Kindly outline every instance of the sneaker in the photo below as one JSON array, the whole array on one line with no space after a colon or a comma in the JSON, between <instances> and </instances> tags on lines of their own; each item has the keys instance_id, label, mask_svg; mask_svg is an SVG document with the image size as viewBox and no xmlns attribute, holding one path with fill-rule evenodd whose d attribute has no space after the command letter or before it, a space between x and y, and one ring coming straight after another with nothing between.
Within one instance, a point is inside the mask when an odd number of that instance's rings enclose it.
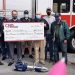
<instances>
[{"instance_id":1,"label":"sneaker","mask_svg":"<svg viewBox=\"0 0 75 75\"><path fill-rule=\"evenodd\" d=\"M50 58L49 63L54 62L54 61L55 60L51 59Z\"/></svg>"},{"instance_id":2,"label":"sneaker","mask_svg":"<svg viewBox=\"0 0 75 75\"><path fill-rule=\"evenodd\" d=\"M7 57L3 57L2 60L5 60L6 58Z\"/></svg>"},{"instance_id":3,"label":"sneaker","mask_svg":"<svg viewBox=\"0 0 75 75\"><path fill-rule=\"evenodd\" d=\"M53 62L52 65L55 65L56 63L57 62Z\"/></svg>"},{"instance_id":4,"label":"sneaker","mask_svg":"<svg viewBox=\"0 0 75 75\"><path fill-rule=\"evenodd\" d=\"M29 58L33 58L33 56L31 55L29 55Z\"/></svg>"},{"instance_id":5,"label":"sneaker","mask_svg":"<svg viewBox=\"0 0 75 75\"><path fill-rule=\"evenodd\" d=\"M36 63L35 61L34 66L40 67L42 65L38 62Z\"/></svg>"},{"instance_id":6,"label":"sneaker","mask_svg":"<svg viewBox=\"0 0 75 75\"><path fill-rule=\"evenodd\" d=\"M47 60L46 56L45 59L46 60Z\"/></svg>"},{"instance_id":7,"label":"sneaker","mask_svg":"<svg viewBox=\"0 0 75 75\"><path fill-rule=\"evenodd\" d=\"M15 62L10 62L9 61L8 66L10 66Z\"/></svg>"},{"instance_id":8,"label":"sneaker","mask_svg":"<svg viewBox=\"0 0 75 75\"><path fill-rule=\"evenodd\" d=\"M5 65L1 62L0 60L0 65Z\"/></svg>"}]
</instances>

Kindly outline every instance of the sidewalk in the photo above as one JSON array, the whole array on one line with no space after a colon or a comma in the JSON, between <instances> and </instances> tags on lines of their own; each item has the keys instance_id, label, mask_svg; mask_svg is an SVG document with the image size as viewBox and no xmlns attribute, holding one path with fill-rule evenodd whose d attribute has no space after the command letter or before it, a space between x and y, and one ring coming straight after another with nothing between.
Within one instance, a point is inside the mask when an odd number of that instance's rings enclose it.
<instances>
[{"instance_id":1,"label":"sidewalk","mask_svg":"<svg viewBox=\"0 0 75 75\"><path fill-rule=\"evenodd\" d=\"M33 71L28 71L22 72L14 71L14 63L11 67L9 66L8 65L7 60L5 61L3 61L5 65L1 66L0 67L0 75L47 75L49 73L40 73ZM69 63L68 66L68 75L75 75L75 65L73 65ZM28 65L33 65L33 59L28 58L28 56L26 56L24 60L23 58L23 62L30 64ZM75 54L68 54L69 61L75 61ZM49 63L47 60L46 63L45 67L49 68L48 69L52 67L52 63Z\"/></svg>"}]
</instances>

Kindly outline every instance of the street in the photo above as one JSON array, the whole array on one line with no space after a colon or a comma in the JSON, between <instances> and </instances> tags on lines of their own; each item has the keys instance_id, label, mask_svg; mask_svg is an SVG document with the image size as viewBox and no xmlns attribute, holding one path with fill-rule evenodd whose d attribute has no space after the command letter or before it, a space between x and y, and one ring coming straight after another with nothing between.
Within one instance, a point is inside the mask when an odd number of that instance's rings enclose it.
<instances>
[{"instance_id":1,"label":"street","mask_svg":"<svg viewBox=\"0 0 75 75\"><path fill-rule=\"evenodd\" d=\"M28 71L22 72L14 71L14 65L10 67L9 65L9 67L7 66L8 64L7 65L8 60L3 61L4 63L4 65L2 66L0 66L0 75L47 75L49 73L40 73L33 71ZM68 68L67 66L68 71L68 75L75 75L75 65L73 64L71 64L71 62L75 62L75 54L68 54ZM27 54L23 60L23 62L30 64L28 65L33 65L33 61L34 63L33 59L28 58ZM51 61L49 64L49 61L46 61L45 68L46 66L49 70L51 68L53 64L52 63ZM61 58L61 54L60 52L60 56Z\"/></svg>"}]
</instances>

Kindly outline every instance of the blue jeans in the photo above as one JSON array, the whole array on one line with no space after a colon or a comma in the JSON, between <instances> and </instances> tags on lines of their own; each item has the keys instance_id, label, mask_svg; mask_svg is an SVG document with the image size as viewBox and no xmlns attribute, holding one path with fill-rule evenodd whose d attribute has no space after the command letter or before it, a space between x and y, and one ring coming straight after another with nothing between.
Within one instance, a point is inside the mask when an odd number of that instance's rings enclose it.
<instances>
[{"instance_id":1,"label":"blue jeans","mask_svg":"<svg viewBox=\"0 0 75 75\"><path fill-rule=\"evenodd\" d=\"M47 58L47 51L49 51L50 59L51 60L53 60L53 42L51 36L51 34L46 34L46 41L45 54L45 58Z\"/></svg>"}]
</instances>

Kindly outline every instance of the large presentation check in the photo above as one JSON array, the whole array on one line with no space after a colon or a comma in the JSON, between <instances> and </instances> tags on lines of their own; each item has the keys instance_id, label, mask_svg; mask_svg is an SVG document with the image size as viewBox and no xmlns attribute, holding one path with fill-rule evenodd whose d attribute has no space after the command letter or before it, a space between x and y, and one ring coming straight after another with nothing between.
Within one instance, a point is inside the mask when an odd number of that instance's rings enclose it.
<instances>
[{"instance_id":1,"label":"large presentation check","mask_svg":"<svg viewBox=\"0 0 75 75\"><path fill-rule=\"evenodd\" d=\"M7 41L25 41L38 40L44 40L44 23L38 22L39 23L32 22L34 23L17 23L5 22L7 23L3 23L4 27L4 40Z\"/></svg>"}]
</instances>

